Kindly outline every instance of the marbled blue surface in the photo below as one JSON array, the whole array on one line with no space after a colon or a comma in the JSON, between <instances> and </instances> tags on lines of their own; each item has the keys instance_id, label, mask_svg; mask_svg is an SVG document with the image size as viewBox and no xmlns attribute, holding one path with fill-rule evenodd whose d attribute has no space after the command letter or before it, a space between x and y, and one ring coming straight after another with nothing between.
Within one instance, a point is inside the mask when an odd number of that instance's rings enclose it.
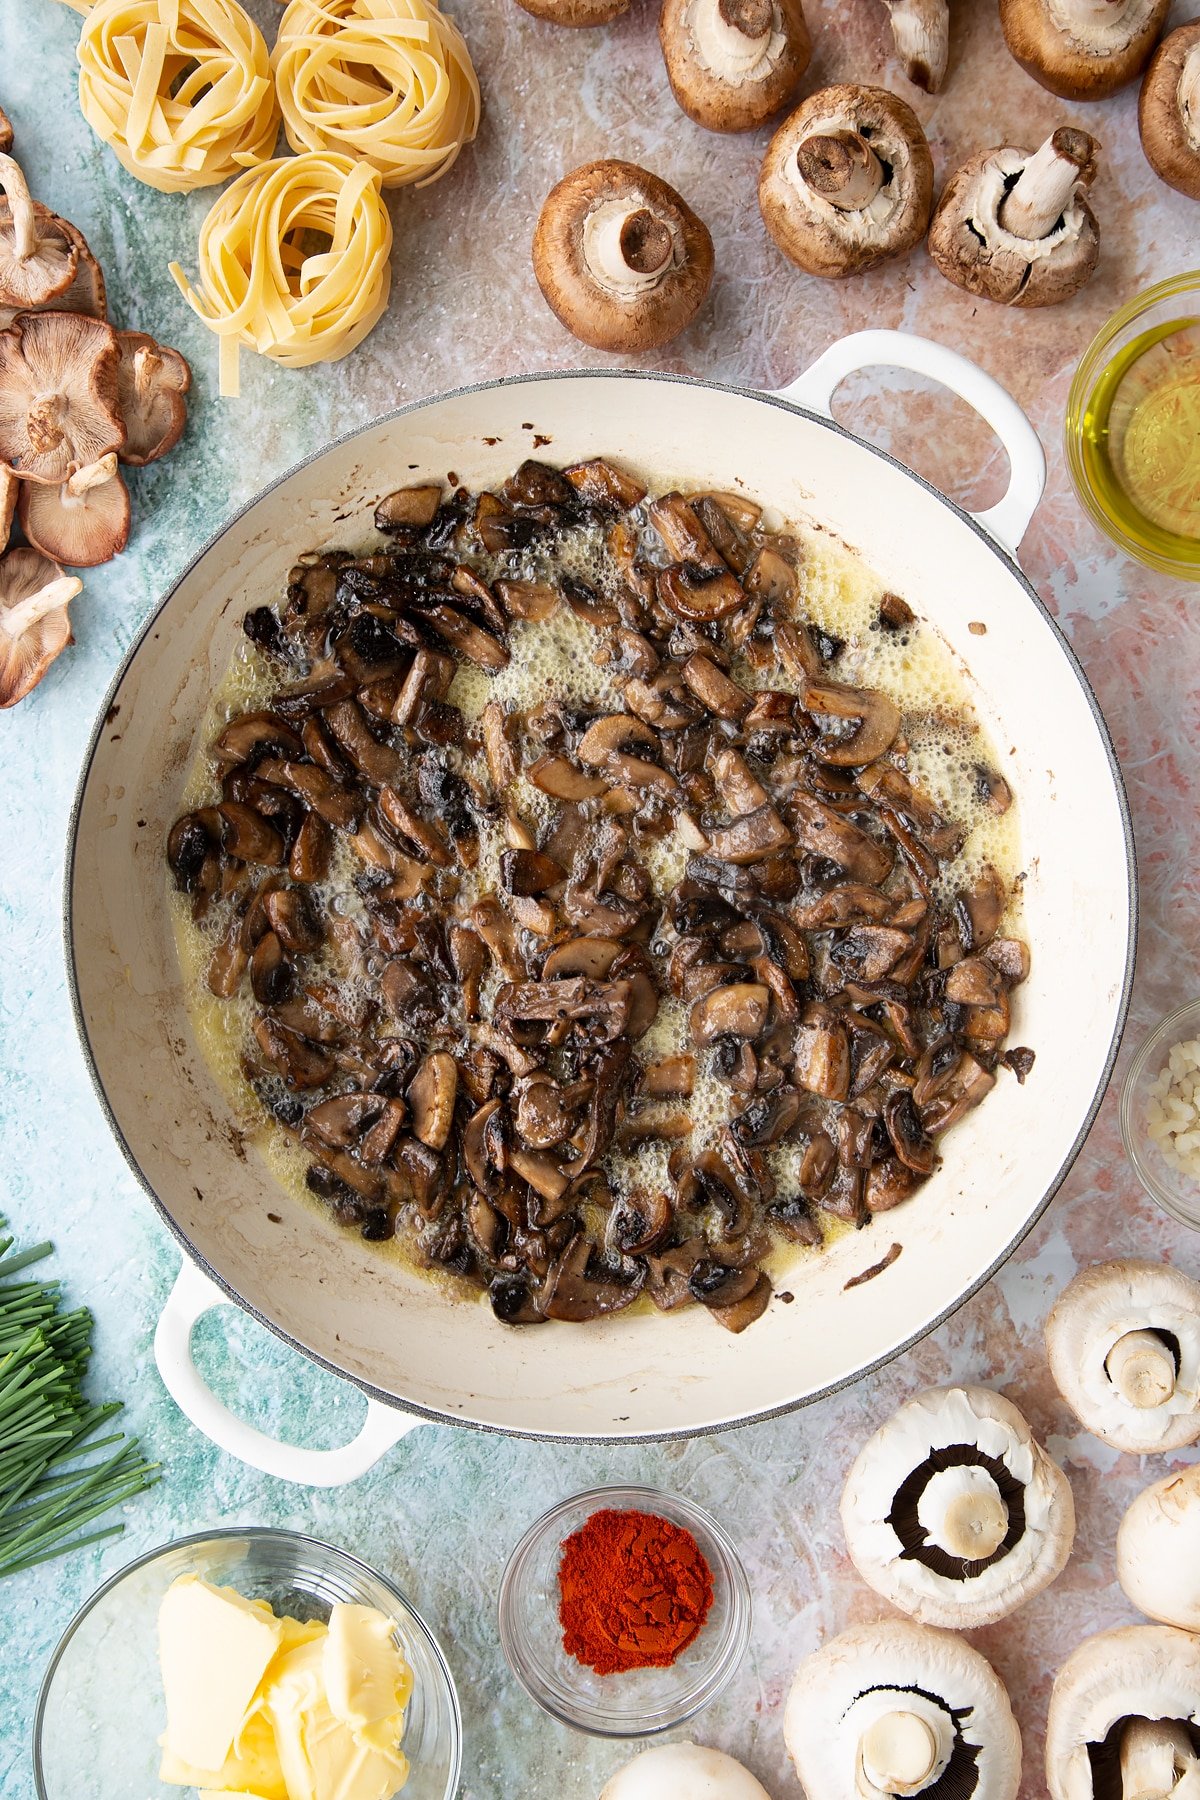
<instances>
[{"instance_id":1,"label":"marbled blue surface","mask_svg":"<svg viewBox=\"0 0 1200 1800\"><path fill-rule=\"evenodd\" d=\"M642 159L680 185L713 227L720 271L712 300L693 328L655 364L755 385L779 385L846 329L894 324L940 336L986 363L1028 406L1052 454L1051 491L1027 544L1026 565L1073 635L1106 704L1130 776L1148 906L1138 1013L1143 1020L1195 982L1196 646L1186 592L1124 564L1080 518L1056 446L1070 370L1101 319L1144 284L1195 261L1197 210L1153 181L1137 149L1133 94L1074 114L1105 142L1096 198L1107 249L1093 287L1054 315L1007 317L950 291L921 256L842 287L826 288L789 271L766 242L752 197L763 138L714 140L680 117L665 87L648 6L604 33L554 32L502 0L457 0L486 89L482 139L442 185L397 197L393 306L371 340L344 365L293 374L247 359L240 403L215 401L215 346L176 294L165 266L176 255L190 270L206 195L160 196L129 179L83 125L73 96L77 14L51 0L0 0L0 94L35 192L81 226L105 267L114 317L181 346L196 372L189 433L173 457L131 478L136 528L128 552L87 579L73 610L77 641L31 699L0 719L0 1203L24 1242L52 1234L70 1296L97 1314L96 1395L124 1395L128 1422L165 1469L161 1485L129 1507L123 1540L0 1585L0 1795L31 1795L30 1728L38 1681L57 1637L94 1584L141 1548L213 1523L289 1523L345 1545L397 1578L439 1632L459 1681L468 1731L464 1796L594 1795L622 1752L574 1736L538 1714L504 1671L493 1608L503 1558L526 1522L557 1497L600 1480L642 1480L676 1487L718 1511L738 1538L751 1571L758 1615L751 1653L732 1691L693 1730L748 1758L777 1799L799 1792L783 1755L778 1706L797 1658L846 1622L881 1611L848 1571L835 1518L839 1478L865 1435L902 1396L927 1381L969 1377L1005 1384L1071 1471L1080 1505L1080 1550L1056 1591L977 1639L1009 1679L1028 1737L1027 1794L1040 1792L1038 1727L1052 1661L1088 1629L1125 1617L1110 1571L1116 1507L1145 1477L1080 1434L1048 1386L1039 1348L1044 1309L1075 1266L1109 1244L1190 1258L1187 1236L1154 1217L1119 1158L1111 1105L1067 1189L1019 1257L955 1321L871 1383L790 1419L684 1445L596 1448L517 1443L431 1426L411 1434L370 1477L339 1493L310 1493L249 1473L195 1435L165 1396L152 1362L151 1334L179 1258L109 1137L82 1066L64 983L60 889L67 820L82 749L108 680L150 606L222 519L274 473L397 402L500 372L603 361L570 342L541 305L528 266L528 239L540 200L566 167L606 151ZM911 95L930 131L940 175L980 144L1039 138L1064 112L1004 56L990 5L960 8L950 88L939 102ZM352 1433L360 1399L227 1310L200 1334L212 1379L260 1424L327 1443ZM885 406L859 383L859 415L887 442L980 503L993 496L1003 460L958 410L918 392ZM818 46L813 78L885 79L901 89L878 0L809 0ZM269 32L272 0L251 6Z\"/></svg>"}]
</instances>

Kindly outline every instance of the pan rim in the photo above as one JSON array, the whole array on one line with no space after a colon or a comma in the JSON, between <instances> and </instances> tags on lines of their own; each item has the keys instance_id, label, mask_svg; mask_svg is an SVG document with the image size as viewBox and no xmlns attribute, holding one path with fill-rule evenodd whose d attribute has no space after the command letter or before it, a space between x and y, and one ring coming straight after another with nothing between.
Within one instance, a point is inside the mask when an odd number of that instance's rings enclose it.
<instances>
[{"instance_id":1,"label":"pan rim","mask_svg":"<svg viewBox=\"0 0 1200 1800\"><path fill-rule=\"evenodd\" d=\"M192 556L145 618L109 683L88 740L69 815L63 878L63 929L67 984L73 1018L90 1081L108 1127L132 1174L185 1254L230 1301L293 1350L384 1406L426 1422L453 1425L513 1438L569 1443L655 1443L702 1437L785 1416L840 1392L889 1365L943 1325L986 1286L1037 1226L1068 1176L1101 1110L1128 1021L1136 958L1139 917L1136 847L1125 781L1106 720L1089 679L1059 624L1017 562L972 514L899 459L823 415L779 394L678 373L623 368L548 370L472 383L404 404L346 432L289 466L230 515ZM310 1347L242 1296L192 1243L146 1177L110 1103L84 1018L75 953L74 876L80 822L93 765L111 708L137 655L180 587L216 545L260 503L321 458L384 425L447 402L502 389L563 381L619 381L687 387L770 405L828 430L901 473L940 503L994 553L1045 622L1085 698L1103 747L1118 805L1125 850L1127 929L1120 995L1101 1074L1079 1128L1046 1191L987 1269L935 1316L883 1354L851 1373L795 1399L711 1422L664 1429L581 1433L503 1425L411 1401L348 1371Z\"/></svg>"}]
</instances>

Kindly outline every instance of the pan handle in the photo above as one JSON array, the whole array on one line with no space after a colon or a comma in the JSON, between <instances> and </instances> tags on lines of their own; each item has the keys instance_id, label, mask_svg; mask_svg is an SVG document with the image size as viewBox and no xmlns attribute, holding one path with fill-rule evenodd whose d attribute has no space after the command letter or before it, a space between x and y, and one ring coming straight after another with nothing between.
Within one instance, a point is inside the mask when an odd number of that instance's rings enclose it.
<instances>
[{"instance_id":1,"label":"pan handle","mask_svg":"<svg viewBox=\"0 0 1200 1800\"><path fill-rule=\"evenodd\" d=\"M367 1397L367 1417L358 1435L347 1445L331 1450L313 1450L280 1442L242 1420L216 1398L202 1378L191 1356L191 1337L200 1318L215 1307L234 1303L186 1257L157 1324L154 1342L155 1359L165 1387L190 1422L221 1449L246 1464L276 1478L316 1487L331 1488L352 1482L368 1471L398 1440L423 1421Z\"/></svg>"},{"instance_id":2,"label":"pan handle","mask_svg":"<svg viewBox=\"0 0 1200 1800\"><path fill-rule=\"evenodd\" d=\"M1007 390L970 360L945 346L911 333L876 328L847 336L834 343L797 379L778 394L828 418L834 391L847 376L866 367L891 366L918 373L940 383L971 405L990 425L1003 444L1010 462L1010 483L1002 499L988 510L970 514L1014 560L1047 481L1045 455L1034 427Z\"/></svg>"}]
</instances>

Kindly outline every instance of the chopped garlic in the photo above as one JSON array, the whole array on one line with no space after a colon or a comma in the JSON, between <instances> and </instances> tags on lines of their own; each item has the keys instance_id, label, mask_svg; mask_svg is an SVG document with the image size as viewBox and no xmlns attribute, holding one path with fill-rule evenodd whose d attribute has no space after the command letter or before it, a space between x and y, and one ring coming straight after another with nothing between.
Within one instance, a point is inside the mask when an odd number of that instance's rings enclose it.
<instances>
[{"instance_id":1,"label":"chopped garlic","mask_svg":"<svg viewBox=\"0 0 1200 1800\"><path fill-rule=\"evenodd\" d=\"M1167 1062L1149 1088L1146 1118L1148 1134L1170 1168L1200 1183L1200 1038L1177 1042L1169 1051Z\"/></svg>"}]
</instances>

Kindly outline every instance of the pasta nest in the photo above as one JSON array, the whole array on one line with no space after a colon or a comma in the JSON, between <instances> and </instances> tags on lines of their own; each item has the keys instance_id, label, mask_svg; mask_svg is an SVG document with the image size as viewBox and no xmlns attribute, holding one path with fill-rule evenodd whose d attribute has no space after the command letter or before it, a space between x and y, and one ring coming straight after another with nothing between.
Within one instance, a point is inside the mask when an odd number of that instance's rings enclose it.
<instances>
[{"instance_id":1,"label":"pasta nest","mask_svg":"<svg viewBox=\"0 0 1200 1800\"><path fill-rule=\"evenodd\" d=\"M377 170L351 157L330 152L309 152L270 161L246 172L218 197L200 228L198 292L177 263L171 265L171 275L200 318L220 339L220 383L222 395L238 394L237 353L241 344L292 368L340 359L368 334L386 307L390 286L392 229Z\"/></svg>"},{"instance_id":2,"label":"pasta nest","mask_svg":"<svg viewBox=\"0 0 1200 1800\"><path fill-rule=\"evenodd\" d=\"M131 174L161 191L184 191L219 183L272 155L280 119L266 41L237 0L99 0L86 14L78 47L80 104L85 119Z\"/></svg>"},{"instance_id":3,"label":"pasta nest","mask_svg":"<svg viewBox=\"0 0 1200 1800\"><path fill-rule=\"evenodd\" d=\"M481 108L479 83L462 33L428 0L291 0L281 19L271 60L288 140L295 150L329 149L364 159L380 172L385 187L431 182L444 175L477 132Z\"/></svg>"}]
</instances>

